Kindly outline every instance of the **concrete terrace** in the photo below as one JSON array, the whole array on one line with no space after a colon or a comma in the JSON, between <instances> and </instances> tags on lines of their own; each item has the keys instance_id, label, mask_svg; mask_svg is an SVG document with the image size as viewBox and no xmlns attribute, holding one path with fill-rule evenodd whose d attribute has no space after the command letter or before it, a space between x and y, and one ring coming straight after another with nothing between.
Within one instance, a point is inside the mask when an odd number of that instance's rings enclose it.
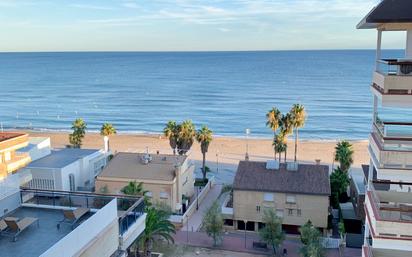
<instances>
[{"instance_id":1,"label":"concrete terrace","mask_svg":"<svg viewBox=\"0 0 412 257\"><path fill-rule=\"evenodd\" d=\"M39 219L39 226L35 223L21 233L18 237L16 242L13 242L13 238L0 235L0 257L38 257L61 239L72 231L70 225L62 224L60 230L57 229L57 223L63 219L63 215L61 210L46 209L40 208L22 207L6 216L19 217L17 218L31 217ZM93 215L91 213L83 218L78 224Z\"/></svg>"}]
</instances>

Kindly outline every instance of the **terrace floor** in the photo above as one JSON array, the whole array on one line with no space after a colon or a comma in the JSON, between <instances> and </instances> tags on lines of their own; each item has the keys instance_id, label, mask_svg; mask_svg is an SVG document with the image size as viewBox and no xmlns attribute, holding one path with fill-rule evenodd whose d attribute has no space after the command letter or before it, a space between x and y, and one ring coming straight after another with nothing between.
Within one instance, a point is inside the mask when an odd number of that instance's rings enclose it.
<instances>
[{"instance_id":1,"label":"terrace floor","mask_svg":"<svg viewBox=\"0 0 412 257\"><path fill-rule=\"evenodd\" d=\"M71 227L67 224L62 224L60 230L57 229L57 223L63 219L63 215L61 210L46 209L40 208L21 207L9 215L6 215L21 218L28 217L39 218L39 226L35 223L22 232L17 238L17 242L13 242L13 238L0 235L0 257L38 257L61 239L71 232ZM85 216L84 221L92 215L92 214Z\"/></svg>"}]
</instances>

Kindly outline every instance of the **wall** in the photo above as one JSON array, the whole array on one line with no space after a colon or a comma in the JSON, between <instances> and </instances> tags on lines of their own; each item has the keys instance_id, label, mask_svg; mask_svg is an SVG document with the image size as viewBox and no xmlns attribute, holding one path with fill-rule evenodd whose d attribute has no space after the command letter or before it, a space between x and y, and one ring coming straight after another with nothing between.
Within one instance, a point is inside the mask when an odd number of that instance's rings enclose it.
<instances>
[{"instance_id":1,"label":"wall","mask_svg":"<svg viewBox=\"0 0 412 257\"><path fill-rule=\"evenodd\" d=\"M0 217L4 216L16 209L20 206L21 202L20 196L20 192L19 191L7 195L7 196L0 198Z\"/></svg>"},{"instance_id":2,"label":"wall","mask_svg":"<svg viewBox=\"0 0 412 257\"><path fill-rule=\"evenodd\" d=\"M152 199L151 197L152 202L161 202L165 203L169 206L174 210L176 203L173 197L176 193L175 192L175 183L171 181L169 185L164 183L163 184L143 181L143 186L144 190L152 192ZM101 189L106 186L109 191L108 193L115 194L122 194L121 189L125 187L130 181L110 181L99 179L97 179L95 185L97 193L101 192ZM170 195L168 199L160 199L160 192L166 192ZM138 179L137 182L141 182ZM129 180L132 181L134 180Z\"/></svg>"},{"instance_id":3,"label":"wall","mask_svg":"<svg viewBox=\"0 0 412 257\"><path fill-rule=\"evenodd\" d=\"M233 197L234 220L244 220L258 222L262 222L265 208L272 208L275 210L283 210L283 224L300 226L306 223L310 219L315 227L327 228L329 201L329 197L327 196L306 195L300 194L296 194L296 204L290 204L286 203L286 194L282 193L274 193L274 202L270 202L264 201L264 192L259 192L234 190ZM293 215L289 217L287 209L293 209ZM301 209L301 216L297 216L297 209ZM260 212L258 212L256 206L260 206Z\"/></svg>"},{"instance_id":4,"label":"wall","mask_svg":"<svg viewBox=\"0 0 412 257\"><path fill-rule=\"evenodd\" d=\"M113 227L118 218L117 213L117 200L113 199L112 201L99 210L92 216L59 241L39 257L70 257L85 254L84 256L109 256L117 250L119 242L118 239L118 224L116 229ZM102 239L105 243L100 242Z\"/></svg>"}]
</instances>

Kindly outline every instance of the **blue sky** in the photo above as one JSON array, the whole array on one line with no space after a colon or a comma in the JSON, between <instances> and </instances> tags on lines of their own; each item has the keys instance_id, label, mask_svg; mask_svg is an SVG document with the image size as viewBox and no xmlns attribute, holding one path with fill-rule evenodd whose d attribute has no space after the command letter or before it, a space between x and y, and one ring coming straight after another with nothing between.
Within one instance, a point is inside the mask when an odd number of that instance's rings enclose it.
<instances>
[{"instance_id":1,"label":"blue sky","mask_svg":"<svg viewBox=\"0 0 412 257\"><path fill-rule=\"evenodd\" d=\"M210 50L267 50L375 48L375 31L356 30L355 26L359 21L379 0L82 0L0 0L0 51L85 51L89 50L102 51L187 51ZM386 46L393 48L401 45L401 35L396 35L385 42Z\"/></svg>"}]
</instances>

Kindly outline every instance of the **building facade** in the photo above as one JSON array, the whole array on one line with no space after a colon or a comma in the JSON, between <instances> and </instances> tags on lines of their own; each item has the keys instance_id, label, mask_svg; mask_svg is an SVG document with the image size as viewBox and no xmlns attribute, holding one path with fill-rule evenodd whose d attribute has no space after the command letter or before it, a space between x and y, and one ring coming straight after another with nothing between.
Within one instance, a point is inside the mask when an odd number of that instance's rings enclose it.
<instances>
[{"instance_id":1,"label":"building facade","mask_svg":"<svg viewBox=\"0 0 412 257\"><path fill-rule=\"evenodd\" d=\"M7 132L1 132L0 135L0 178L4 178L9 174L13 173L26 165L31 161L30 156L26 153L21 153L15 152L18 150L27 146L28 144L28 135L23 133Z\"/></svg>"},{"instance_id":2,"label":"building facade","mask_svg":"<svg viewBox=\"0 0 412 257\"><path fill-rule=\"evenodd\" d=\"M240 161L235 178L233 188L232 208L228 208L227 201L222 209L225 219L225 225L240 230L245 230L254 231L258 231L263 225L264 210L271 209L283 220L283 228L286 232L293 233L298 233L298 229L309 220L317 227L322 230L327 228L328 222L329 206L330 186L328 170L327 166L320 165L300 164L279 164L275 161L264 162Z\"/></svg>"},{"instance_id":3,"label":"building facade","mask_svg":"<svg viewBox=\"0 0 412 257\"><path fill-rule=\"evenodd\" d=\"M367 191L365 195L365 239L362 253L364 257L389 256L405 257L412 256L412 144L412 127L411 118L408 112L412 106L412 1L406 0L383 0L358 24L358 29L377 29L377 40L376 63L371 86L373 98L373 113L372 130L369 137L369 149L370 161L367 179ZM382 34L391 35L390 31L404 31L406 38L406 46L401 58L383 59L382 54ZM385 116L385 110L389 108L398 112L396 116Z\"/></svg>"},{"instance_id":4,"label":"building facade","mask_svg":"<svg viewBox=\"0 0 412 257\"><path fill-rule=\"evenodd\" d=\"M102 150L94 149L85 149L66 148L62 149L53 149L50 154L44 157L32 162L21 171L29 171L32 175L32 180L25 186L35 189L53 190L74 191L94 191L95 177L102 171L106 164L109 154Z\"/></svg>"},{"instance_id":5,"label":"building facade","mask_svg":"<svg viewBox=\"0 0 412 257\"><path fill-rule=\"evenodd\" d=\"M122 194L121 190L130 182L143 183L143 187L147 197L151 198L153 203L164 203L171 207L172 211L178 213L183 212L187 206L184 206L185 199L190 198L194 195L194 174L195 166L192 164L187 156L158 154L154 154L140 153L141 154L120 152L116 154L96 180L96 192L103 192L107 193Z\"/></svg>"}]
</instances>

